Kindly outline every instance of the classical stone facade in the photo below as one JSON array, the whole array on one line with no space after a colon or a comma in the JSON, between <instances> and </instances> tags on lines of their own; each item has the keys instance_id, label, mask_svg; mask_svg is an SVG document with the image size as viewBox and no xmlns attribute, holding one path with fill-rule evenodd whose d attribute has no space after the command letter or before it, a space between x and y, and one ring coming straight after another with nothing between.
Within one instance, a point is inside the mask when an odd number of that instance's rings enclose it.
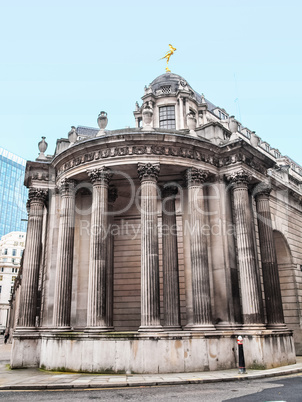
<instances>
[{"instance_id":1,"label":"classical stone facade","mask_svg":"<svg viewBox=\"0 0 302 402\"><path fill-rule=\"evenodd\" d=\"M236 336L243 335L247 367L272 367L295 362L295 350L302 352L301 326L302 276L301 226L302 222L302 168L266 143L225 112L194 91L184 79L176 74L166 73L153 81L145 90L142 107L137 102L135 112L136 128L106 131L108 115L101 111L98 120L100 130L73 126L67 138L58 140L55 153L52 157L39 156L36 161L27 163L25 184L29 189L29 215L27 241L24 259L19 321L14 333L11 367L42 366L51 369L127 372L176 372L237 367Z\"/></svg>"}]
</instances>

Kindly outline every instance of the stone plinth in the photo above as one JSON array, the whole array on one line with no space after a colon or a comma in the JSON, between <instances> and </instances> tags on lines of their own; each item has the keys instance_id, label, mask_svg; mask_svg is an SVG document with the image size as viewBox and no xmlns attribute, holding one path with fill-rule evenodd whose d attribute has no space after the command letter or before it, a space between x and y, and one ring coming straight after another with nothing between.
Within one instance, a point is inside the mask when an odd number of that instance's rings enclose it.
<instances>
[{"instance_id":1,"label":"stone plinth","mask_svg":"<svg viewBox=\"0 0 302 402\"><path fill-rule=\"evenodd\" d=\"M119 333L87 334L56 332L58 333L40 333L40 339L35 339L21 334L15 335L12 353L13 360L12 368L37 366L52 370L81 371L103 373L109 372L118 373L125 372L144 373L191 372L237 368L238 364L237 359L237 333L216 331L204 333L181 332L161 333ZM295 363L295 355L292 335L290 331L286 331L276 334L271 331L247 332L243 331L239 334L243 337L246 364L246 368L270 368ZM35 356L30 354L35 348L39 349ZM29 356L34 356L31 361Z\"/></svg>"}]
</instances>

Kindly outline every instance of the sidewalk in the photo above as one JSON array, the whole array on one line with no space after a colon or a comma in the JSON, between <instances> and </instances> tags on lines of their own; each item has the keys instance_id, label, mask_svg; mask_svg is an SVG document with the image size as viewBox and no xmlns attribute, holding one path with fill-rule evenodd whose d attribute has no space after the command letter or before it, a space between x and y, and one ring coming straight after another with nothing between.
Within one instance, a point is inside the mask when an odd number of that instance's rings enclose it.
<instances>
[{"instance_id":1,"label":"sidewalk","mask_svg":"<svg viewBox=\"0 0 302 402\"><path fill-rule=\"evenodd\" d=\"M226 370L207 372L181 373L155 374L136 374L130 375L122 374L110 375L70 373L46 372L35 368L31 369L20 369L10 370L8 366L10 355L11 345L0 345L0 390L26 390L49 389L74 389L97 388L106 388L134 386L147 386L198 383L205 383L225 381L232 381L258 379L262 378L286 375L302 372L302 357L297 357L297 363L293 365L285 366L278 368L263 370L248 370L248 374L243 375L239 375L237 369Z\"/></svg>"}]
</instances>

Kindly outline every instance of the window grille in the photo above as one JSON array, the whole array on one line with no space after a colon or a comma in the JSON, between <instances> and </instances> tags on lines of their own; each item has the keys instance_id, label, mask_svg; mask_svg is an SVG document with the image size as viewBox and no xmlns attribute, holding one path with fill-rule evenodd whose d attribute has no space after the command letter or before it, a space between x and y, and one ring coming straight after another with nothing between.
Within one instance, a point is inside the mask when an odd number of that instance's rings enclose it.
<instances>
[{"instance_id":1,"label":"window grille","mask_svg":"<svg viewBox=\"0 0 302 402\"><path fill-rule=\"evenodd\" d=\"M163 94L170 94L171 92L171 86L162 86L161 89Z\"/></svg>"}]
</instances>

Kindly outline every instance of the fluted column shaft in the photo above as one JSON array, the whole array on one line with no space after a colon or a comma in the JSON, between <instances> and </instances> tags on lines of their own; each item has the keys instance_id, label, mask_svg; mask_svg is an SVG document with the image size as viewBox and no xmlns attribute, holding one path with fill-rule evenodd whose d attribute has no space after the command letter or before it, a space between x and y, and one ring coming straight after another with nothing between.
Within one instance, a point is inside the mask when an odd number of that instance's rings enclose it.
<instances>
[{"instance_id":1,"label":"fluted column shaft","mask_svg":"<svg viewBox=\"0 0 302 402\"><path fill-rule=\"evenodd\" d=\"M258 225L261 256L263 280L265 295L267 319L268 327L284 327L284 320L282 302L278 268L275 244L273 236L272 222L269 202L270 190L268 187L259 191L255 196L256 204Z\"/></svg>"},{"instance_id":2,"label":"fluted column shaft","mask_svg":"<svg viewBox=\"0 0 302 402\"><path fill-rule=\"evenodd\" d=\"M109 181L112 175L111 170L105 167L101 167L87 172L93 185L91 226L90 243L89 276L88 287L87 322L87 330L94 331L106 331L110 330L107 320L106 296L107 292L107 271L108 229L108 191Z\"/></svg>"},{"instance_id":3,"label":"fluted column shaft","mask_svg":"<svg viewBox=\"0 0 302 402\"><path fill-rule=\"evenodd\" d=\"M177 229L175 207L175 197L177 193L177 187L164 187L162 191L163 202L162 207L162 248L163 270L163 296L164 318L164 325L166 330L176 330L181 328L180 323L180 310L179 287L178 247L177 244Z\"/></svg>"},{"instance_id":4,"label":"fluted column shaft","mask_svg":"<svg viewBox=\"0 0 302 402\"><path fill-rule=\"evenodd\" d=\"M74 246L75 203L75 196L74 191L75 181L68 179L63 179L59 184L59 189L61 197L60 216L58 240L57 260L56 269L55 290L53 320L53 326L62 329L66 329L70 328L71 307L72 285L73 262Z\"/></svg>"},{"instance_id":5,"label":"fluted column shaft","mask_svg":"<svg viewBox=\"0 0 302 402\"><path fill-rule=\"evenodd\" d=\"M190 234L190 252L191 260L192 282L193 314L193 325L192 329L201 330L211 330L215 329L212 323L211 312L209 270L207 248L207 239L204 233L205 217L206 216L205 209L203 191L202 185L208 176L208 172L200 169L191 168L186 171L185 175L188 191L188 206Z\"/></svg>"},{"instance_id":6,"label":"fluted column shaft","mask_svg":"<svg viewBox=\"0 0 302 402\"><path fill-rule=\"evenodd\" d=\"M22 327L31 328L35 327L37 311L37 301L38 283L39 275L40 257L42 246L42 236L43 214L44 205L47 195L47 190L30 188L29 193L29 212L26 245L26 249L24 255L22 278L22 283L20 299L20 310L19 314L18 327Z\"/></svg>"},{"instance_id":7,"label":"fluted column shaft","mask_svg":"<svg viewBox=\"0 0 302 402\"><path fill-rule=\"evenodd\" d=\"M243 322L246 327L263 326L262 300L260 294L259 277L258 277L254 246L253 233L253 221L248 190L248 185L250 178L248 174L244 171L238 171L228 177L228 180L232 183L234 218L236 230L236 235L237 251L239 271L242 306Z\"/></svg>"},{"instance_id":8,"label":"fluted column shaft","mask_svg":"<svg viewBox=\"0 0 302 402\"><path fill-rule=\"evenodd\" d=\"M160 319L160 306L159 283L159 269L157 211L157 179L159 174L160 168L159 164L138 164L138 174L141 181L141 322L140 331L153 331L161 330Z\"/></svg>"},{"instance_id":9,"label":"fluted column shaft","mask_svg":"<svg viewBox=\"0 0 302 402\"><path fill-rule=\"evenodd\" d=\"M109 228L107 248L108 246L107 255L107 280L106 278L107 284L106 300L107 318L107 326L113 328L113 292L114 270L114 237L112 233L112 226L114 222L114 216L113 212L114 204L117 198L117 191L116 187L111 186L113 187L109 187L108 198L108 230Z\"/></svg>"}]
</instances>

